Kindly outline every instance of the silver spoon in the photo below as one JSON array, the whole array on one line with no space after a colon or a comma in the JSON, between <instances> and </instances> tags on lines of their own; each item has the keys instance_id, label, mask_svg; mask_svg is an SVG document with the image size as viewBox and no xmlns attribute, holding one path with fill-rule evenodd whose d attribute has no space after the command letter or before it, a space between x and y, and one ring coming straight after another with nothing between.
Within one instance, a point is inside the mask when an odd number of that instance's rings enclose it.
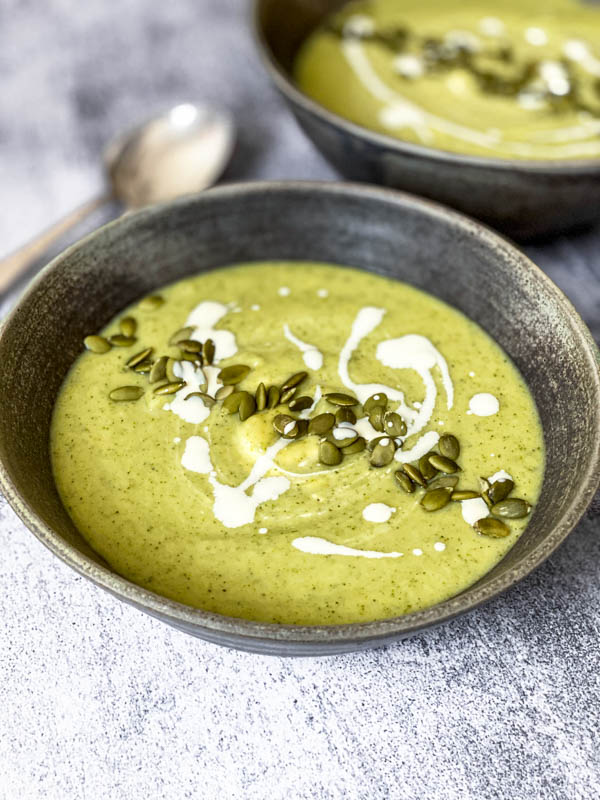
<instances>
[{"instance_id":1,"label":"silver spoon","mask_svg":"<svg viewBox=\"0 0 600 800\"><path fill-rule=\"evenodd\" d=\"M107 203L116 200L128 209L141 207L205 189L214 183L222 173L231 156L235 137L235 128L232 118L224 112L207 107L186 103L175 106L165 113L117 137L109 144L104 153L104 164L108 180L108 189L106 193L89 201L68 214L21 249L0 261L0 294L7 289L63 234L95 210Z\"/></svg>"}]
</instances>

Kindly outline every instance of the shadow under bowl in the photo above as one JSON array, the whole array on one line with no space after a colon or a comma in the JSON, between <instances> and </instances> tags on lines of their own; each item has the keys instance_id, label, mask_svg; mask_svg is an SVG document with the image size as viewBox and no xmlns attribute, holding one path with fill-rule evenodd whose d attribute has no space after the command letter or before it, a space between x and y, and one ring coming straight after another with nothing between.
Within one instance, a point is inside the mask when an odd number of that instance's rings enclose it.
<instances>
[{"instance_id":1,"label":"shadow under bowl","mask_svg":"<svg viewBox=\"0 0 600 800\"><path fill-rule=\"evenodd\" d=\"M374 132L351 122L330 111L299 90L292 77L294 60L303 41L325 16L344 6L349 0L255 0L254 13L255 38L271 79L287 102L305 133L333 166L346 178L397 188L439 201L481 220L517 240L539 239L590 225L600 220L600 159L541 161L529 161L464 155L418 145Z\"/></svg>"},{"instance_id":2,"label":"shadow under bowl","mask_svg":"<svg viewBox=\"0 0 600 800\"><path fill-rule=\"evenodd\" d=\"M257 652L285 655L322 655L349 651L395 640L464 613L513 585L541 563L568 535L592 499L600 475L600 379L598 352L586 327L564 295L533 263L506 241L471 220L429 202L381 188L349 184L288 182L232 185L122 217L69 248L46 267L5 322L0 333L1 388L0 397L0 487L21 519L52 552L88 579L136 607L188 633L224 645ZM505 558L474 586L440 605L396 618L361 624L305 627L252 622L210 613L174 602L138 586L115 573L83 540L61 503L53 480L49 450L49 431L54 402L65 375L82 350L82 337L105 326L122 308L165 284L230 263L272 259L313 260L349 265L416 285L458 308L485 329L513 359L526 380L539 408L548 455L543 492L527 529Z\"/></svg>"}]
</instances>

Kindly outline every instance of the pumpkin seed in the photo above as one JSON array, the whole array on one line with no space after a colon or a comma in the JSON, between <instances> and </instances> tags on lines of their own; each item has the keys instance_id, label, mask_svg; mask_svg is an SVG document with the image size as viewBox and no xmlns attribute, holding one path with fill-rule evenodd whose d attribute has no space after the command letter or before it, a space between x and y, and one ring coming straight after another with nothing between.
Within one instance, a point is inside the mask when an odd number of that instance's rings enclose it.
<instances>
[{"instance_id":1,"label":"pumpkin seed","mask_svg":"<svg viewBox=\"0 0 600 800\"><path fill-rule=\"evenodd\" d=\"M191 336L195 329L194 326L188 326L178 330L172 335L168 341L168 345L174 346L178 345L180 341L186 340Z\"/></svg>"},{"instance_id":2,"label":"pumpkin seed","mask_svg":"<svg viewBox=\"0 0 600 800\"><path fill-rule=\"evenodd\" d=\"M520 519L525 517L530 513L532 506L526 501L520 498L507 498L494 504L491 509L493 515L507 519Z\"/></svg>"},{"instance_id":3,"label":"pumpkin seed","mask_svg":"<svg viewBox=\"0 0 600 800\"><path fill-rule=\"evenodd\" d=\"M437 478L429 483L428 490L438 489L439 488L449 488L454 489L459 481L458 476L450 475L445 475Z\"/></svg>"},{"instance_id":4,"label":"pumpkin seed","mask_svg":"<svg viewBox=\"0 0 600 800\"><path fill-rule=\"evenodd\" d=\"M354 443L359 437L358 432L348 427L344 427L340 428L335 428L329 432L327 438L339 448L344 448Z\"/></svg>"},{"instance_id":5,"label":"pumpkin seed","mask_svg":"<svg viewBox=\"0 0 600 800\"><path fill-rule=\"evenodd\" d=\"M429 456L435 454L432 452L430 452L420 458L418 462L418 467L425 480L428 481L435 477L438 473L438 471L429 461Z\"/></svg>"},{"instance_id":6,"label":"pumpkin seed","mask_svg":"<svg viewBox=\"0 0 600 800\"><path fill-rule=\"evenodd\" d=\"M128 337L133 337L137 330L137 323L135 319L131 316L127 316L120 320L119 325L120 330L122 334Z\"/></svg>"},{"instance_id":7,"label":"pumpkin seed","mask_svg":"<svg viewBox=\"0 0 600 800\"><path fill-rule=\"evenodd\" d=\"M226 385L239 383L247 376L250 371L250 367L241 364L226 367L220 371L217 377L221 382Z\"/></svg>"},{"instance_id":8,"label":"pumpkin seed","mask_svg":"<svg viewBox=\"0 0 600 800\"><path fill-rule=\"evenodd\" d=\"M240 420L244 421L254 414L256 410L256 403L254 398L250 393L245 393L242 398L238 409Z\"/></svg>"},{"instance_id":9,"label":"pumpkin seed","mask_svg":"<svg viewBox=\"0 0 600 800\"><path fill-rule=\"evenodd\" d=\"M366 441L363 437L359 436L352 444L348 445L343 445L341 449L344 455L351 455L365 451L366 445Z\"/></svg>"},{"instance_id":10,"label":"pumpkin seed","mask_svg":"<svg viewBox=\"0 0 600 800\"><path fill-rule=\"evenodd\" d=\"M280 389L276 386L271 386L267 393L267 408L272 409L276 407L279 403L280 399Z\"/></svg>"},{"instance_id":11,"label":"pumpkin seed","mask_svg":"<svg viewBox=\"0 0 600 800\"><path fill-rule=\"evenodd\" d=\"M149 375L153 363L149 360L144 360L133 367L133 371L138 374Z\"/></svg>"},{"instance_id":12,"label":"pumpkin seed","mask_svg":"<svg viewBox=\"0 0 600 800\"><path fill-rule=\"evenodd\" d=\"M104 337L95 335L91 335L84 338L83 342L86 349L96 354L103 354L107 352L111 349L111 343Z\"/></svg>"},{"instance_id":13,"label":"pumpkin seed","mask_svg":"<svg viewBox=\"0 0 600 800\"><path fill-rule=\"evenodd\" d=\"M383 432L384 430L384 420L385 412L384 408L380 406L376 406L369 414L369 421L372 426L376 431Z\"/></svg>"},{"instance_id":14,"label":"pumpkin seed","mask_svg":"<svg viewBox=\"0 0 600 800\"><path fill-rule=\"evenodd\" d=\"M308 373L304 371L296 373L291 376L282 384L281 389L282 395L286 390L297 386L308 377Z\"/></svg>"},{"instance_id":15,"label":"pumpkin seed","mask_svg":"<svg viewBox=\"0 0 600 800\"><path fill-rule=\"evenodd\" d=\"M489 497L489 490L491 486L490 482L484 477L479 477L480 489L480 493L482 498L485 502L489 509L493 504Z\"/></svg>"},{"instance_id":16,"label":"pumpkin seed","mask_svg":"<svg viewBox=\"0 0 600 800\"><path fill-rule=\"evenodd\" d=\"M126 367L132 368L151 357L154 348L150 347L141 351L130 358L126 363Z\"/></svg>"},{"instance_id":17,"label":"pumpkin seed","mask_svg":"<svg viewBox=\"0 0 600 800\"><path fill-rule=\"evenodd\" d=\"M514 488L514 482L509 479L505 480L498 480L493 483L488 490L488 496L492 504L493 505L502 501L505 500Z\"/></svg>"},{"instance_id":18,"label":"pumpkin seed","mask_svg":"<svg viewBox=\"0 0 600 800\"><path fill-rule=\"evenodd\" d=\"M321 463L330 466L338 465L343 460L343 454L332 442L325 440L320 443L319 448L319 459Z\"/></svg>"},{"instance_id":19,"label":"pumpkin seed","mask_svg":"<svg viewBox=\"0 0 600 800\"><path fill-rule=\"evenodd\" d=\"M478 492L470 490L457 490L452 492L451 499L453 501L462 501L478 498L481 496Z\"/></svg>"},{"instance_id":20,"label":"pumpkin seed","mask_svg":"<svg viewBox=\"0 0 600 800\"><path fill-rule=\"evenodd\" d=\"M152 311L156 310L162 306L165 302L163 297L159 295L150 295L140 301L139 308L144 311Z\"/></svg>"},{"instance_id":21,"label":"pumpkin seed","mask_svg":"<svg viewBox=\"0 0 600 800\"><path fill-rule=\"evenodd\" d=\"M385 433L391 436L404 436L407 432L407 427L405 422L400 415L394 412L389 412L384 415L383 424L383 429Z\"/></svg>"},{"instance_id":22,"label":"pumpkin seed","mask_svg":"<svg viewBox=\"0 0 600 800\"><path fill-rule=\"evenodd\" d=\"M437 488L439 489L428 490L421 499L420 504L426 511L431 512L439 510L445 507L450 502L451 492L449 488Z\"/></svg>"},{"instance_id":23,"label":"pumpkin seed","mask_svg":"<svg viewBox=\"0 0 600 800\"><path fill-rule=\"evenodd\" d=\"M180 380L176 380L176 381L163 384L154 388L153 393L158 396L169 395L174 394L186 385L184 381Z\"/></svg>"},{"instance_id":24,"label":"pumpkin seed","mask_svg":"<svg viewBox=\"0 0 600 800\"><path fill-rule=\"evenodd\" d=\"M203 355L205 363L212 366L214 360L216 349L215 341L210 338L204 342L203 349Z\"/></svg>"},{"instance_id":25,"label":"pumpkin seed","mask_svg":"<svg viewBox=\"0 0 600 800\"><path fill-rule=\"evenodd\" d=\"M358 405L358 400L355 398L343 393L334 392L332 393L328 393L324 395L325 399L330 403L337 406L341 406L350 407Z\"/></svg>"},{"instance_id":26,"label":"pumpkin seed","mask_svg":"<svg viewBox=\"0 0 600 800\"><path fill-rule=\"evenodd\" d=\"M192 353L181 351L179 358L180 361L185 361L190 362L198 366L202 366L203 362L201 353Z\"/></svg>"},{"instance_id":27,"label":"pumpkin seed","mask_svg":"<svg viewBox=\"0 0 600 800\"><path fill-rule=\"evenodd\" d=\"M328 433L333 427L335 423L335 418L333 414L329 413L323 413L314 417L309 421L308 432L311 434L323 435Z\"/></svg>"},{"instance_id":28,"label":"pumpkin seed","mask_svg":"<svg viewBox=\"0 0 600 800\"><path fill-rule=\"evenodd\" d=\"M291 411L298 412L305 410L311 407L313 403L313 399L307 396L303 396L301 397L295 398L289 402L288 406Z\"/></svg>"},{"instance_id":29,"label":"pumpkin seed","mask_svg":"<svg viewBox=\"0 0 600 800\"><path fill-rule=\"evenodd\" d=\"M394 474L395 481L405 492L410 493L414 493L415 489L415 485L408 475L401 470L397 470Z\"/></svg>"},{"instance_id":30,"label":"pumpkin seed","mask_svg":"<svg viewBox=\"0 0 600 800\"><path fill-rule=\"evenodd\" d=\"M175 364L177 363L177 360L173 358L168 358L165 367L165 371L166 377L169 382L174 382L179 380L174 371Z\"/></svg>"},{"instance_id":31,"label":"pumpkin seed","mask_svg":"<svg viewBox=\"0 0 600 800\"><path fill-rule=\"evenodd\" d=\"M370 440L367 444L367 451L372 452L377 445L381 442L381 440L389 438L389 437L388 437L384 435L377 437Z\"/></svg>"},{"instance_id":32,"label":"pumpkin seed","mask_svg":"<svg viewBox=\"0 0 600 800\"><path fill-rule=\"evenodd\" d=\"M138 386L123 386L113 389L109 394L109 398L115 402L132 401L136 401L144 394L144 390Z\"/></svg>"},{"instance_id":33,"label":"pumpkin seed","mask_svg":"<svg viewBox=\"0 0 600 800\"><path fill-rule=\"evenodd\" d=\"M265 409L267 404L267 393L266 388L263 382L261 382L258 387L255 394L256 410L261 411Z\"/></svg>"},{"instance_id":34,"label":"pumpkin seed","mask_svg":"<svg viewBox=\"0 0 600 800\"><path fill-rule=\"evenodd\" d=\"M112 345L122 347L129 347L137 341L135 337L129 337L122 334L115 334L111 336L110 335L109 340Z\"/></svg>"},{"instance_id":35,"label":"pumpkin seed","mask_svg":"<svg viewBox=\"0 0 600 800\"><path fill-rule=\"evenodd\" d=\"M223 406L230 414L236 413L239 409L242 400L246 392L240 391L235 391L229 395L224 399Z\"/></svg>"},{"instance_id":36,"label":"pumpkin seed","mask_svg":"<svg viewBox=\"0 0 600 800\"><path fill-rule=\"evenodd\" d=\"M215 399L219 401L225 400L225 399L235 392L235 388L233 385L228 385L220 387L215 394Z\"/></svg>"},{"instance_id":37,"label":"pumpkin seed","mask_svg":"<svg viewBox=\"0 0 600 800\"><path fill-rule=\"evenodd\" d=\"M368 398L363 407L366 414L369 415L374 408L379 407L383 407L384 409L387 407L388 399L386 393L377 393Z\"/></svg>"},{"instance_id":38,"label":"pumpkin seed","mask_svg":"<svg viewBox=\"0 0 600 800\"><path fill-rule=\"evenodd\" d=\"M153 364L149 374L149 383L155 383L165 378L166 372L166 365L168 360L168 356L161 356Z\"/></svg>"},{"instance_id":39,"label":"pumpkin seed","mask_svg":"<svg viewBox=\"0 0 600 800\"><path fill-rule=\"evenodd\" d=\"M293 422L298 422L295 418L285 414L278 414L273 421L273 426L276 432L283 436L284 430L288 425Z\"/></svg>"},{"instance_id":40,"label":"pumpkin seed","mask_svg":"<svg viewBox=\"0 0 600 800\"><path fill-rule=\"evenodd\" d=\"M438 444L438 448L441 455L449 459L456 461L460 453L460 445L458 439L450 433L444 433L441 437Z\"/></svg>"},{"instance_id":41,"label":"pumpkin seed","mask_svg":"<svg viewBox=\"0 0 600 800\"><path fill-rule=\"evenodd\" d=\"M434 453L429 456L429 461L432 466L442 472L448 474L452 474L462 470L452 459L451 459L441 455Z\"/></svg>"},{"instance_id":42,"label":"pumpkin seed","mask_svg":"<svg viewBox=\"0 0 600 800\"><path fill-rule=\"evenodd\" d=\"M490 517L489 517L478 520L474 525L474 527L477 532L484 535L496 538L504 538L510 534L510 529L504 522Z\"/></svg>"},{"instance_id":43,"label":"pumpkin seed","mask_svg":"<svg viewBox=\"0 0 600 800\"><path fill-rule=\"evenodd\" d=\"M203 402L206 407L211 408L215 403L215 398L203 392L195 391L188 394L184 399L186 401L193 397L199 397Z\"/></svg>"},{"instance_id":44,"label":"pumpkin seed","mask_svg":"<svg viewBox=\"0 0 600 800\"><path fill-rule=\"evenodd\" d=\"M202 343L196 340L192 339L183 339L178 342L177 345L182 351L186 353L197 354L201 354L203 347Z\"/></svg>"},{"instance_id":45,"label":"pumpkin seed","mask_svg":"<svg viewBox=\"0 0 600 800\"><path fill-rule=\"evenodd\" d=\"M427 483L423 476L418 468L413 465L409 464L404 464L402 468L405 473L410 477L412 481L418 484L423 487L427 487Z\"/></svg>"},{"instance_id":46,"label":"pumpkin seed","mask_svg":"<svg viewBox=\"0 0 600 800\"><path fill-rule=\"evenodd\" d=\"M297 387L289 387L284 390L282 389L280 398L279 402L284 405L289 403L294 397L298 391Z\"/></svg>"},{"instance_id":47,"label":"pumpkin seed","mask_svg":"<svg viewBox=\"0 0 600 800\"><path fill-rule=\"evenodd\" d=\"M340 406L336 412L336 421L338 425L344 422L352 424L356 424L356 416L352 408L345 406Z\"/></svg>"},{"instance_id":48,"label":"pumpkin seed","mask_svg":"<svg viewBox=\"0 0 600 800\"><path fill-rule=\"evenodd\" d=\"M394 442L389 437L383 437L380 441L374 448L371 454L370 460L370 464L375 467L382 467L390 464L394 457L396 447Z\"/></svg>"}]
</instances>

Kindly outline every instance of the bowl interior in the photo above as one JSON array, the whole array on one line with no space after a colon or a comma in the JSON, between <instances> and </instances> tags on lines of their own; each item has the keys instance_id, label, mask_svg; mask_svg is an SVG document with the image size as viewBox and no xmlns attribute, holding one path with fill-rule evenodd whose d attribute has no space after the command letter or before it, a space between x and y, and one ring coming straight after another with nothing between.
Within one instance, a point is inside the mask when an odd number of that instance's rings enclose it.
<instances>
[{"instance_id":1,"label":"bowl interior","mask_svg":"<svg viewBox=\"0 0 600 800\"><path fill-rule=\"evenodd\" d=\"M122 307L160 286L192 274L241 261L277 259L314 260L351 265L414 284L457 307L487 330L516 362L536 400L543 425L547 454L547 466L542 497L526 532L500 564L467 591L439 606L389 622L340 627L339 639L352 642L387 633L399 634L469 609L519 579L549 554L569 532L593 496L600 468L600 381L595 347L583 323L561 293L536 267L505 241L475 223L439 207L389 190L346 184L257 184L220 188L191 199L129 215L96 232L58 257L41 275L6 322L0 340L3 391L0 395L0 479L9 499L37 536L84 573L90 564L106 567L83 541L61 504L53 480L49 455L49 427L55 398L68 368L80 352L83 337L105 325ZM225 619L161 599L122 580L104 580L105 569L91 577L117 593L176 622L184 617L189 628L222 627ZM327 642L332 636L324 629L295 629L284 626L261 626L262 636ZM240 623L249 632L253 624Z\"/></svg>"}]
</instances>

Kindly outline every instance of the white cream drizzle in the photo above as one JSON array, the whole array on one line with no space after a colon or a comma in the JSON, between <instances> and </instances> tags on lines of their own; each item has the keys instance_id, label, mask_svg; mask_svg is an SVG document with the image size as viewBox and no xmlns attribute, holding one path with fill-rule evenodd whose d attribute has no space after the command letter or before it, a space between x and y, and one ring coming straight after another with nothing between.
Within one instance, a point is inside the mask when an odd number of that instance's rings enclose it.
<instances>
[{"instance_id":1,"label":"white cream drizzle","mask_svg":"<svg viewBox=\"0 0 600 800\"><path fill-rule=\"evenodd\" d=\"M191 362L183 361L175 364L173 370L176 376L185 381L186 385L175 394L170 402L164 404L163 409L171 411L190 424L199 424L209 417L210 410L199 397L186 398L190 393L200 391L213 395L218 385L215 380L220 368L215 367L195 368Z\"/></svg>"},{"instance_id":2,"label":"white cream drizzle","mask_svg":"<svg viewBox=\"0 0 600 800\"><path fill-rule=\"evenodd\" d=\"M343 545L339 545L322 538L318 537L307 536L294 539L292 542L293 547L307 554L320 555L332 555L356 557L362 557L370 559L393 558L403 557L403 553L397 552L387 552L363 550L348 547Z\"/></svg>"},{"instance_id":3,"label":"white cream drizzle","mask_svg":"<svg viewBox=\"0 0 600 800\"><path fill-rule=\"evenodd\" d=\"M363 517L366 521L374 523L384 523L388 521L397 508L391 507L384 503L371 503L364 508L362 514Z\"/></svg>"},{"instance_id":4,"label":"white cream drizzle","mask_svg":"<svg viewBox=\"0 0 600 800\"><path fill-rule=\"evenodd\" d=\"M229 312L229 308L220 302L212 301L203 301L194 308L187 318L186 325L196 327L191 337L202 342L211 337L215 343L215 362L233 356L238 351L234 333L227 330L218 330L214 327L220 319Z\"/></svg>"},{"instance_id":5,"label":"white cream drizzle","mask_svg":"<svg viewBox=\"0 0 600 800\"><path fill-rule=\"evenodd\" d=\"M499 400L493 395L489 393L478 393L471 397L469 404L469 410L467 413L482 417L491 416L497 414L500 408Z\"/></svg>"},{"instance_id":6,"label":"white cream drizzle","mask_svg":"<svg viewBox=\"0 0 600 800\"><path fill-rule=\"evenodd\" d=\"M312 370L319 370L323 365L323 353L314 345L304 342L294 335L291 331L287 322L283 327L285 337L291 342L299 348L302 353L304 362L307 367Z\"/></svg>"}]
</instances>

